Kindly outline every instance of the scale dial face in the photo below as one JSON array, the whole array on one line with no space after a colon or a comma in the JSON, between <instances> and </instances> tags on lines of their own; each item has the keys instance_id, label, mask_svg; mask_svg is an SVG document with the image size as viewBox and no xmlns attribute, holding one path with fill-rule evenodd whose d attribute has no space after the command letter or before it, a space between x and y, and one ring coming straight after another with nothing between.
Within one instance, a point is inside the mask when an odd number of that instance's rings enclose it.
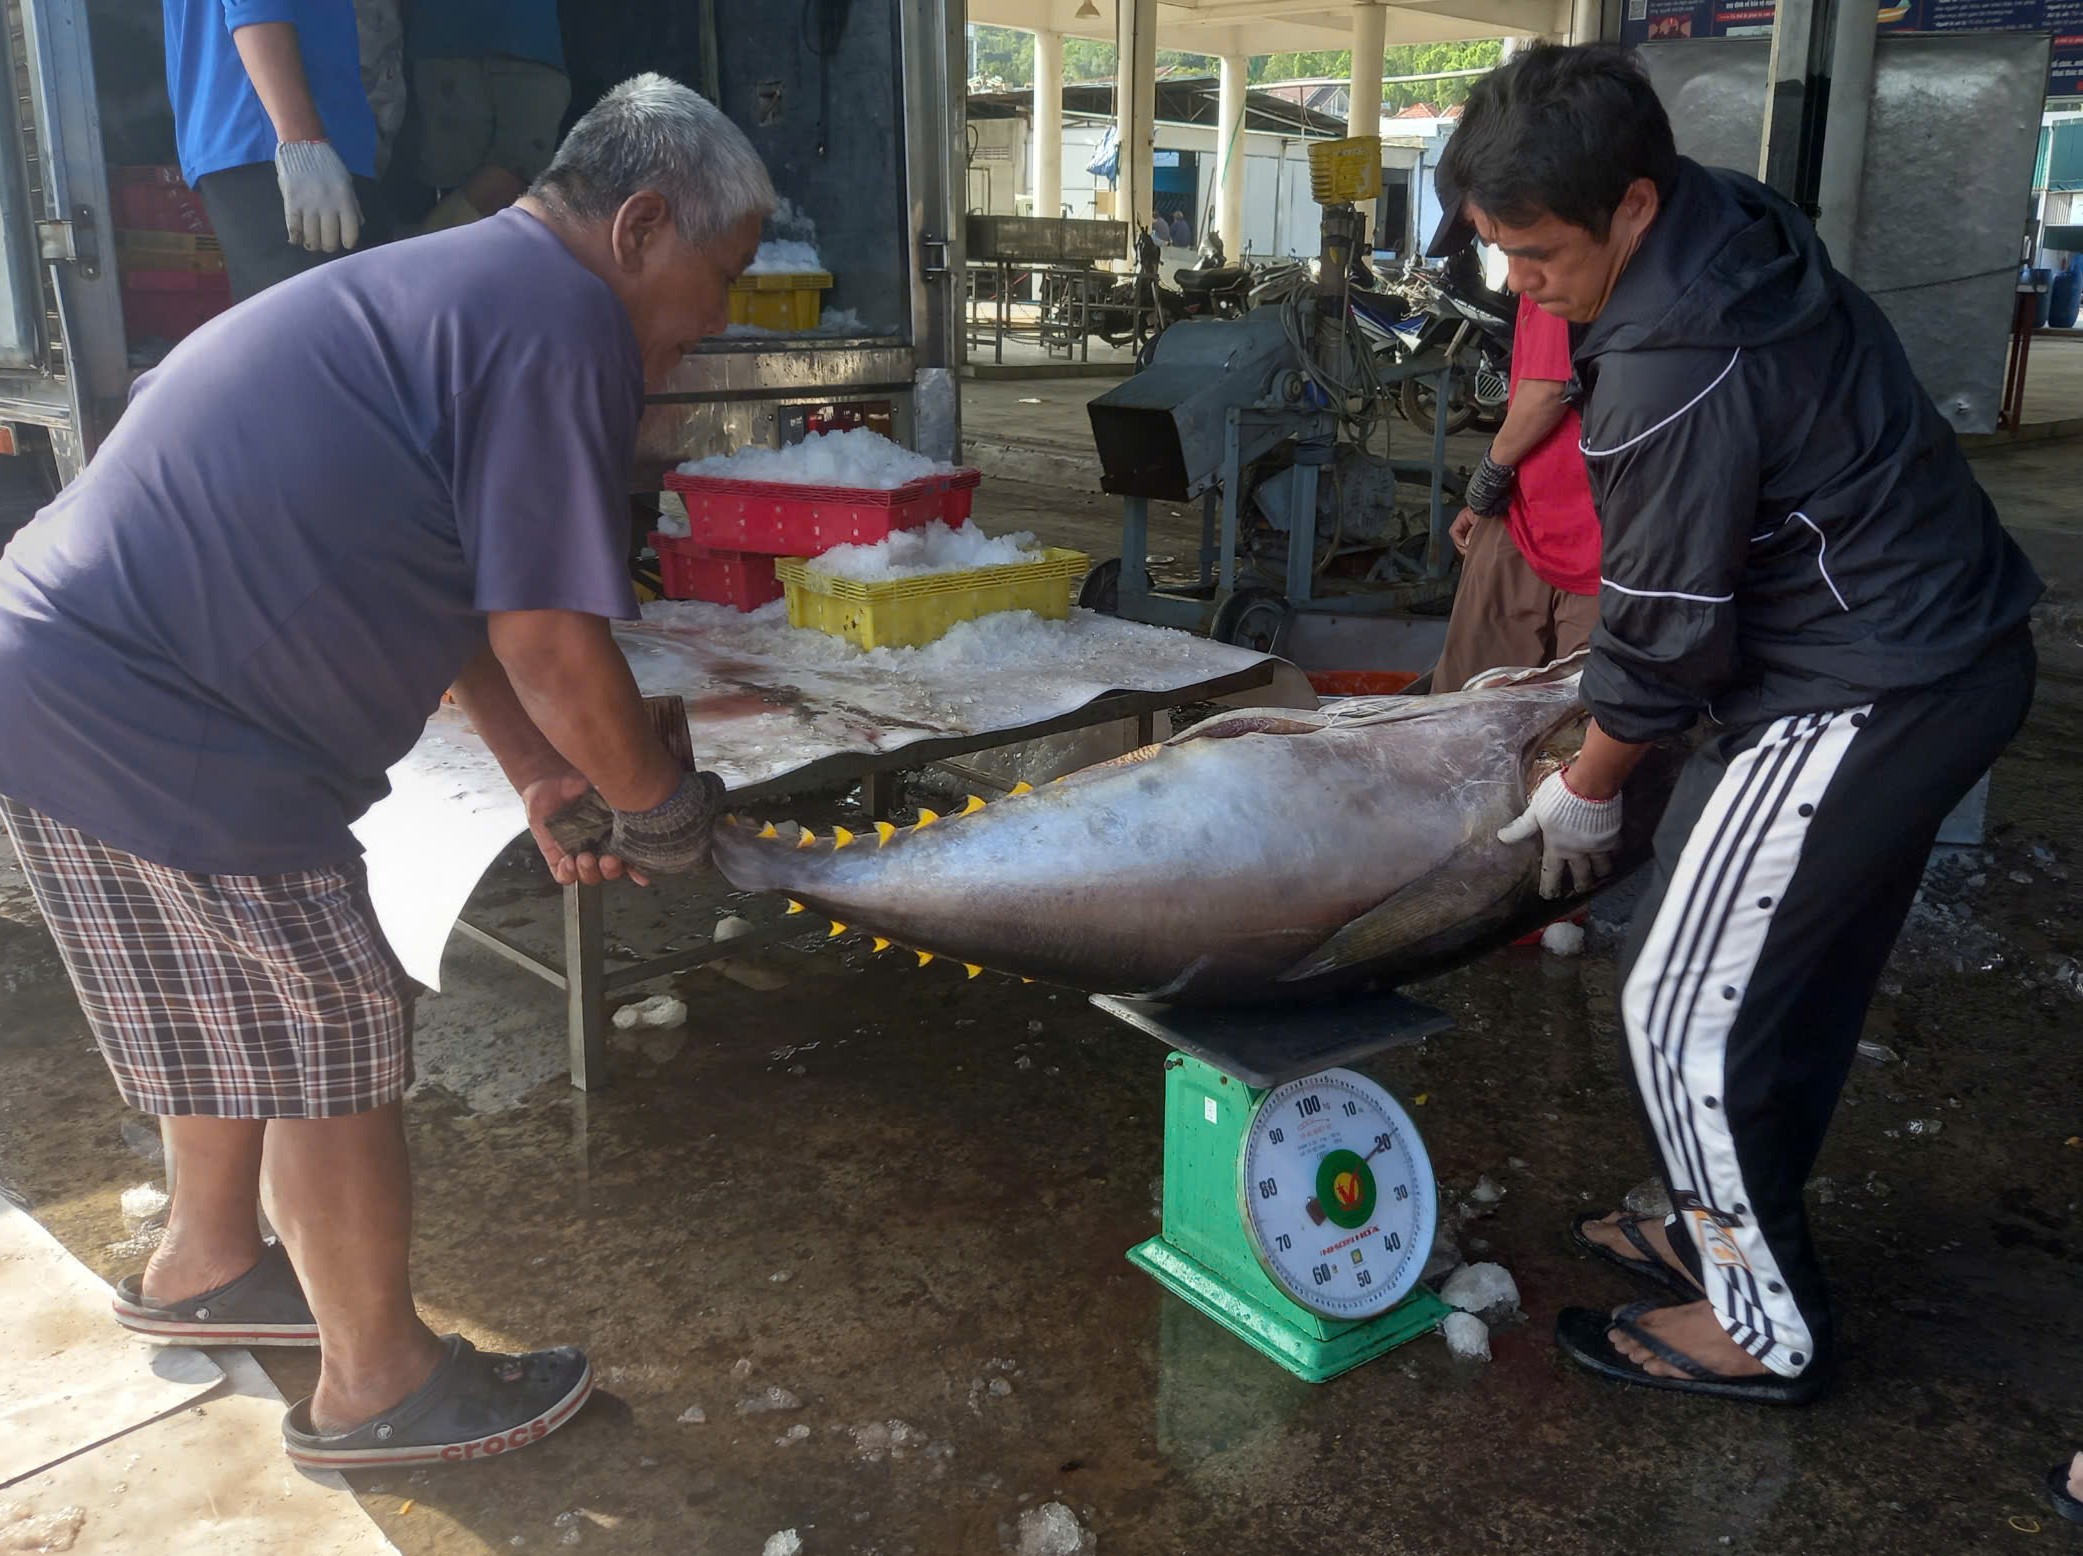
<instances>
[{"instance_id":1,"label":"scale dial face","mask_svg":"<svg viewBox=\"0 0 2083 1556\"><path fill-rule=\"evenodd\" d=\"M1430 1254L1437 1222L1436 1186L1427 1150L1403 1107L1378 1084L1348 1069L1333 1069L1286 1083L1262 1096L1253 1114L1239 1158L1239 1192L1247 1234L1264 1271L1295 1303L1325 1318L1363 1320L1389 1310L1415 1287Z\"/></svg>"}]
</instances>

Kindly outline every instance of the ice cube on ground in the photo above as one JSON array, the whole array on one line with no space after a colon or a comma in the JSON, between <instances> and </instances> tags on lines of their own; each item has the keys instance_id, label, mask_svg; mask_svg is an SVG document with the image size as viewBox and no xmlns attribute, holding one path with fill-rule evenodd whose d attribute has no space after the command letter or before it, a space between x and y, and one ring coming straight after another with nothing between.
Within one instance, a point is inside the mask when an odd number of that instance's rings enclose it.
<instances>
[{"instance_id":1,"label":"ice cube on ground","mask_svg":"<svg viewBox=\"0 0 2083 1556\"><path fill-rule=\"evenodd\" d=\"M622 1007L615 1012L612 1021L616 1029L626 1031L640 1026L658 1029L667 1029L683 1025L688 1015L686 1004L673 995L658 995L632 1005Z\"/></svg>"},{"instance_id":2,"label":"ice cube on ground","mask_svg":"<svg viewBox=\"0 0 2083 1556\"><path fill-rule=\"evenodd\" d=\"M1451 1354L1458 1359L1488 1361L1491 1357L1488 1326L1471 1312L1456 1311L1443 1320L1442 1331Z\"/></svg>"},{"instance_id":3,"label":"ice cube on ground","mask_svg":"<svg viewBox=\"0 0 2083 1556\"><path fill-rule=\"evenodd\" d=\"M771 1384L767 1389L740 1402L735 1409L741 1416L799 1409L802 1405L801 1399L790 1391Z\"/></svg>"},{"instance_id":4,"label":"ice cube on ground","mask_svg":"<svg viewBox=\"0 0 2083 1556\"><path fill-rule=\"evenodd\" d=\"M1661 1219L1670 1216L1673 1208L1665 1185L1660 1177L1652 1177L1636 1185L1623 1197L1623 1207L1628 1213Z\"/></svg>"},{"instance_id":5,"label":"ice cube on ground","mask_svg":"<svg viewBox=\"0 0 2083 1556\"><path fill-rule=\"evenodd\" d=\"M679 1424L705 1424L707 1420L706 1414L702 1406L695 1404L688 1407L677 1417Z\"/></svg>"},{"instance_id":6,"label":"ice cube on ground","mask_svg":"<svg viewBox=\"0 0 2083 1556\"><path fill-rule=\"evenodd\" d=\"M1581 953L1585 946L1586 932L1582 926L1565 920L1550 925L1543 931L1540 942L1544 950L1561 957L1572 957Z\"/></svg>"},{"instance_id":7,"label":"ice cube on ground","mask_svg":"<svg viewBox=\"0 0 2083 1556\"><path fill-rule=\"evenodd\" d=\"M1500 1203L1506 1191L1486 1174L1480 1175L1470 1191L1469 1197L1473 1202L1483 1205L1494 1205Z\"/></svg>"},{"instance_id":8,"label":"ice cube on ground","mask_svg":"<svg viewBox=\"0 0 2083 1556\"><path fill-rule=\"evenodd\" d=\"M865 427L831 432L811 433L801 442L781 449L746 447L729 454L684 462L677 468L681 475L780 483L889 491L930 475L948 473L954 468L912 451Z\"/></svg>"},{"instance_id":9,"label":"ice cube on ground","mask_svg":"<svg viewBox=\"0 0 2083 1556\"><path fill-rule=\"evenodd\" d=\"M1519 1291L1513 1278L1502 1265L1490 1261L1465 1265L1448 1278L1439 1295L1451 1306L1471 1314L1513 1311L1519 1306Z\"/></svg>"},{"instance_id":10,"label":"ice cube on ground","mask_svg":"<svg viewBox=\"0 0 2083 1556\"><path fill-rule=\"evenodd\" d=\"M792 1426L781 1436L775 1440L776 1446L789 1446L808 1439L811 1435L810 1428L806 1425L799 1423Z\"/></svg>"},{"instance_id":11,"label":"ice cube on ground","mask_svg":"<svg viewBox=\"0 0 2083 1556\"><path fill-rule=\"evenodd\" d=\"M801 1556L803 1542L794 1527L770 1535L763 1544L761 1556Z\"/></svg>"},{"instance_id":12,"label":"ice cube on ground","mask_svg":"<svg viewBox=\"0 0 2083 1556\"><path fill-rule=\"evenodd\" d=\"M969 522L955 529L938 522L913 530L899 531L874 544L839 546L808 562L810 570L829 576L870 583L976 568L1037 561L1043 557L1031 532L1020 531L994 538Z\"/></svg>"},{"instance_id":13,"label":"ice cube on ground","mask_svg":"<svg viewBox=\"0 0 2083 1556\"><path fill-rule=\"evenodd\" d=\"M720 943L739 938L752 932L755 926L748 920L740 916L732 915L724 918L718 922L713 933L714 941Z\"/></svg>"},{"instance_id":14,"label":"ice cube on ground","mask_svg":"<svg viewBox=\"0 0 2083 1556\"><path fill-rule=\"evenodd\" d=\"M157 1185L146 1183L122 1191L119 1202L120 1212L126 1224L133 1232L139 1227L164 1215L170 1203L168 1195Z\"/></svg>"},{"instance_id":15,"label":"ice cube on ground","mask_svg":"<svg viewBox=\"0 0 2083 1556\"><path fill-rule=\"evenodd\" d=\"M1088 1549L1096 1549L1096 1539L1088 1547L1088 1536L1072 1509L1059 1502L1050 1502L1021 1512L1018 1522L1017 1556L1078 1556Z\"/></svg>"},{"instance_id":16,"label":"ice cube on ground","mask_svg":"<svg viewBox=\"0 0 2083 1556\"><path fill-rule=\"evenodd\" d=\"M824 271L824 267L814 243L797 240L780 239L761 242L753 261L742 274L749 275L798 274Z\"/></svg>"}]
</instances>

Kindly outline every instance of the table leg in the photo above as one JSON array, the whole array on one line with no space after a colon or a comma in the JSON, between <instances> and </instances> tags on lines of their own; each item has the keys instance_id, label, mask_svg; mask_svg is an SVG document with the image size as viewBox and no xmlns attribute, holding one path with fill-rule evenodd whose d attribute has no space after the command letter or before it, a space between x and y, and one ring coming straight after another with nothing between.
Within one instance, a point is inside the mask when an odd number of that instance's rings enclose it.
<instances>
[{"instance_id":1,"label":"table leg","mask_svg":"<svg viewBox=\"0 0 2083 1556\"><path fill-rule=\"evenodd\" d=\"M891 784L889 775L881 773L870 773L861 780L861 793L863 810L871 821L881 821L887 819L891 809Z\"/></svg>"},{"instance_id":2,"label":"table leg","mask_svg":"<svg viewBox=\"0 0 2083 1556\"><path fill-rule=\"evenodd\" d=\"M576 885L564 887L565 967L570 1068L572 1085L587 1092L606 1085L605 1042L607 1015L604 989L605 965L603 887Z\"/></svg>"}]
</instances>

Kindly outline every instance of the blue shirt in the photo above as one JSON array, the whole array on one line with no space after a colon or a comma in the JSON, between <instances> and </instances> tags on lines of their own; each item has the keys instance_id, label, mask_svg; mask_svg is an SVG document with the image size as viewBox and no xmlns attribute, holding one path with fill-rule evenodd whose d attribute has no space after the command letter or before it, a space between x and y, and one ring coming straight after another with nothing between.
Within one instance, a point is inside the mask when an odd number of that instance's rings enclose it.
<instances>
[{"instance_id":1,"label":"blue shirt","mask_svg":"<svg viewBox=\"0 0 2083 1556\"><path fill-rule=\"evenodd\" d=\"M411 12L408 45L412 59L469 58L502 55L564 69L564 56L557 4L552 0L416 0Z\"/></svg>"},{"instance_id":2,"label":"blue shirt","mask_svg":"<svg viewBox=\"0 0 2083 1556\"><path fill-rule=\"evenodd\" d=\"M642 358L626 311L612 292L531 215L512 209L466 227L349 255L273 287L206 324L138 383L126 412L86 470L0 554L0 793L150 862L206 874L270 874L336 865L358 852L348 826L387 791L385 771L412 747L445 688L486 642L485 612L555 608L633 619L627 491L643 394Z\"/></svg>"},{"instance_id":3,"label":"blue shirt","mask_svg":"<svg viewBox=\"0 0 2083 1556\"><path fill-rule=\"evenodd\" d=\"M184 178L192 185L205 174L274 159L276 135L246 72L231 35L234 28L269 22L293 22L310 92L334 148L352 174L374 177L377 130L360 75L359 42L352 0L162 0L168 87L175 117L178 152Z\"/></svg>"}]
</instances>

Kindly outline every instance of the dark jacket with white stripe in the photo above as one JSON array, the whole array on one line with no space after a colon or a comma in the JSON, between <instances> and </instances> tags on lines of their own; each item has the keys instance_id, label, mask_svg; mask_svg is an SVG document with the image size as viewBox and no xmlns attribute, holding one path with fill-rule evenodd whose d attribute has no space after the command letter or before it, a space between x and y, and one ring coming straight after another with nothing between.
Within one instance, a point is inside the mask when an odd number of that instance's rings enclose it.
<instances>
[{"instance_id":1,"label":"dark jacket with white stripe","mask_svg":"<svg viewBox=\"0 0 2083 1556\"><path fill-rule=\"evenodd\" d=\"M1967 666L2024 620L2042 586L1972 475L1952 432L1914 376L1894 330L1870 298L1834 271L1810 224L1789 203L1754 180L1687 161L1599 319L1575 333L1585 455L1604 534L1600 615L1583 681L1586 698L1607 733L1637 742L1686 729L1703 709L1725 724L1859 705L1889 691L1924 686Z\"/></svg>"}]
</instances>

